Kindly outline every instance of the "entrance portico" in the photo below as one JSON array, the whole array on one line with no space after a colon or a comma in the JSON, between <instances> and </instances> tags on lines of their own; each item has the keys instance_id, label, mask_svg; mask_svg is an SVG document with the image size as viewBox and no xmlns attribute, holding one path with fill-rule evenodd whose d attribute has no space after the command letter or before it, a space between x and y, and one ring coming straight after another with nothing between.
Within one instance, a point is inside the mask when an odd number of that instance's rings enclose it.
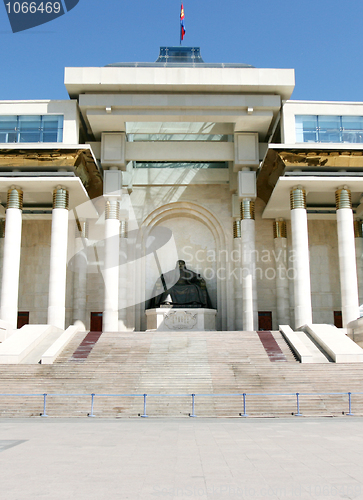
<instances>
[{"instance_id":1,"label":"entrance portico","mask_svg":"<svg viewBox=\"0 0 363 500\"><path fill-rule=\"evenodd\" d=\"M323 155L316 151L316 147L297 146L290 152L287 147L271 145L257 183L260 195L267 203L263 213L263 219L279 218L291 219L291 226L294 275L294 297L295 327L297 328L312 322L310 279L316 279L309 269L309 245L306 221L327 221L336 220L336 245L338 250L341 294L341 305L343 316L343 327L347 327L350 322L359 317L359 310L356 257L355 248L352 200L355 206L359 205L361 194L363 190L363 178L353 173L363 166L361 156L354 156L355 147L349 150L346 146L339 152L327 146L322 147ZM272 164L279 164L280 176L272 183L272 193L267 191L264 182L270 177ZM337 169L344 165L348 167L349 171ZM298 218L296 213L297 206L301 212ZM319 165L322 156L325 162ZM317 290L314 282L313 291ZM359 206L356 211L361 211Z\"/></svg>"}]
</instances>

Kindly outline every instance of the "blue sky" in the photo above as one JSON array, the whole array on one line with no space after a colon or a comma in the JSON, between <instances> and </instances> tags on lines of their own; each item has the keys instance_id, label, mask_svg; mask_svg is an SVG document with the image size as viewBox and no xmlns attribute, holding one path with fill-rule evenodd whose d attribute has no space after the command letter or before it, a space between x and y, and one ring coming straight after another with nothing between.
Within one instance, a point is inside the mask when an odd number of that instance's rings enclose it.
<instances>
[{"instance_id":1,"label":"blue sky","mask_svg":"<svg viewBox=\"0 0 363 500\"><path fill-rule=\"evenodd\" d=\"M226 0L219 2L212 0L184 0L186 35L183 45L200 47L205 62L245 62L261 68L294 68L296 72L296 86L292 99L363 101L362 27L363 3L358 0L337 1L307 0L268 0ZM80 0L78 5L67 14L51 22L24 32L12 34L5 7L0 5L1 78L0 83L0 99L64 99L68 97L63 82L64 66L103 66L112 62L153 61L157 58L160 46L179 45L180 0L137 0L133 1L111 0Z\"/></svg>"}]
</instances>

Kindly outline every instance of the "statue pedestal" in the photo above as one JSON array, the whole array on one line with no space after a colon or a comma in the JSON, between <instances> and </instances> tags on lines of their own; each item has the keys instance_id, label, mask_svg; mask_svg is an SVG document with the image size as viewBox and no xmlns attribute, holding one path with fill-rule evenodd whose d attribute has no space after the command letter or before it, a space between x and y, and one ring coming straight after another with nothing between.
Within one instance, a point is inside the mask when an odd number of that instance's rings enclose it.
<instances>
[{"instance_id":1,"label":"statue pedestal","mask_svg":"<svg viewBox=\"0 0 363 500\"><path fill-rule=\"evenodd\" d=\"M159 308L146 310L147 322L147 331L216 331L216 315L217 311L213 309L197 308Z\"/></svg>"}]
</instances>

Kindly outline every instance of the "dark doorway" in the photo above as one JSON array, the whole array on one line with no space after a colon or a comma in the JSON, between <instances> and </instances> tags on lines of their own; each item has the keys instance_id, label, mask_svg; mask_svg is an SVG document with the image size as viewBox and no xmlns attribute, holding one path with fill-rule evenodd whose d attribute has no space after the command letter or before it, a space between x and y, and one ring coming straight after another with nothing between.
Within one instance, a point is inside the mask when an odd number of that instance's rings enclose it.
<instances>
[{"instance_id":1,"label":"dark doorway","mask_svg":"<svg viewBox=\"0 0 363 500\"><path fill-rule=\"evenodd\" d=\"M258 327L259 331L267 330L271 331L272 329L272 312L270 311L259 311L258 314Z\"/></svg>"},{"instance_id":2,"label":"dark doorway","mask_svg":"<svg viewBox=\"0 0 363 500\"><path fill-rule=\"evenodd\" d=\"M340 311L334 311L334 324L337 328L341 328L343 327L342 320L342 312Z\"/></svg>"},{"instance_id":3,"label":"dark doorway","mask_svg":"<svg viewBox=\"0 0 363 500\"><path fill-rule=\"evenodd\" d=\"M102 327L103 313L101 312L91 312L91 316L90 329L91 332L102 332Z\"/></svg>"},{"instance_id":4,"label":"dark doorway","mask_svg":"<svg viewBox=\"0 0 363 500\"><path fill-rule=\"evenodd\" d=\"M18 312L17 325L17 329L19 329L23 326L29 324L29 314L28 310L27 312L21 311L23 312Z\"/></svg>"}]
</instances>

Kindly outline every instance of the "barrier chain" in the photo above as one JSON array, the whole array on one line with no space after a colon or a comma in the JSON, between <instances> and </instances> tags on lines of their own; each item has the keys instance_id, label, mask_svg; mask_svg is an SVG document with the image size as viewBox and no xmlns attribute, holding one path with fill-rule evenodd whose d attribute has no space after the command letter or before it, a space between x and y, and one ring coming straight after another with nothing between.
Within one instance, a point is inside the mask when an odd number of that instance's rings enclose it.
<instances>
[{"instance_id":1,"label":"barrier chain","mask_svg":"<svg viewBox=\"0 0 363 500\"><path fill-rule=\"evenodd\" d=\"M345 414L348 416L353 416L352 407L352 394L359 394L363 395L361 392L354 393L350 392L338 393L297 393L254 393L232 394L164 394L150 394L148 396L163 397L192 397L192 410L189 416L192 417L198 417L195 413L195 400L196 396L201 397L205 396L208 397L238 397L243 396L243 413L238 413L242 417L248 417L246 404L247 396L296 396L296 413L292 413L296 416L303 416L300 410L300 396L315 396L348 395L349 410ZM140 417L147 418L148 416L146 410L146 399L148 394L93 394L51 394L52 397L57 396L79 396L77 397L91 396L91 408L90 413L87 414L88 417L95 417L94 410L94 399L96 395L99 397L138 397L143 396L144 407L143 405L144 412ZM28 397L43 396L43 412L39 414L42 417L48 417L47 412L47 393L37 394L8 394L2 393L0 396L7 396Z\"/></svg>"}]
</instances>

